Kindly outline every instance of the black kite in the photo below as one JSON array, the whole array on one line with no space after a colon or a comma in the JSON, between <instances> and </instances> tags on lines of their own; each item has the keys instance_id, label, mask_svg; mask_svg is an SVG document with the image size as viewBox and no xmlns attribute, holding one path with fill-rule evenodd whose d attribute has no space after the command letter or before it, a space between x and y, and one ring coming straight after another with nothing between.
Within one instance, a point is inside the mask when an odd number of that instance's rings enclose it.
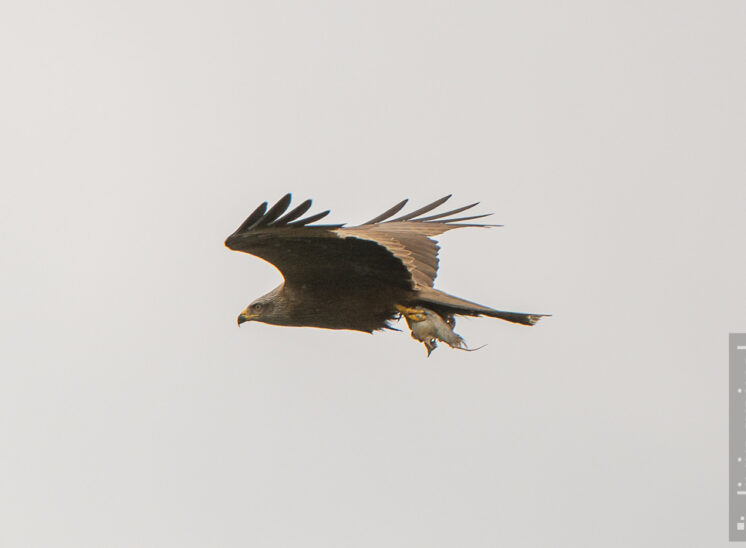
<instances>
[{"instance_id":1,"label":"black kite","mask_svg":"<svg viewBox=\"0 0 746 548\"><path fill-rule=\"evenodd\" d=\"M251 303L238 317L238 323L257 321L280 326L302 326L370 332L391 327L388 323L403 314L410 326L424 320L427 312L436 312L443 325L453 328L455 315L493 317L525 325L534 325L543 315L497 310L447 294L432 287L438 268L438 244L431 238L454 228L491 226L482 224L465 223L488 215L454 216L473 207L476 203L439 213L425 216L449 199L449 195L415 211L392 219L406 204L404 200L364 224L357 226L311 224L327 216L328 211L301 218L312 206L309 199L287 212L292 197L288 193L269 209L266 202L260 205L224 243L228 248L257 256L278 267L284 278L283 284ZM429 352L435 345L435 338L451 344L450 340L463 342L458 335L438 337L438 325L432 323L432 329L420 329L421 333L429 333L424 340L413 331L413 336L425 342ZM454 347L465 347L458 342Z\"/></svg>"}]
</instances>

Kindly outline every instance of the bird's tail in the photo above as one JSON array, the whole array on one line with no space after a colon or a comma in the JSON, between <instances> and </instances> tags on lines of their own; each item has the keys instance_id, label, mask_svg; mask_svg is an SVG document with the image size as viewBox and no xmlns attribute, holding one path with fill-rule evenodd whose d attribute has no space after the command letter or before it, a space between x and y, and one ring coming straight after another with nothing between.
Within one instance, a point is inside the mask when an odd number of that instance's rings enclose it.
<instances>
[{"instance_id":1,"label":"bird's tail","mask_svg":"<svg viewBox=\"0 0 746 548\"><path fill-rule=\"evenodd\" d=\"M531 326L537 323L541 318L550 315L544 314L538 314L504 311L498 310L456 297L435 289L430 287L426 288L421 288L418 293L418 301L425 303L432 306L440 312L445 313L473 316L483 315L497 318L514 323Z\"/></svg>"},{"instance_id":2,"label":"bird's tail","mask_svg":"<svg viewBox=\"0 0 746 548\"><path fill-rule=\"evenodd\" d=\"M530 326L534 325L543 317L548 315L542 314L534 314L494 310L492 311L483 313L484 315L501 319L511 322Z\"/></svg>"}]
</instances>

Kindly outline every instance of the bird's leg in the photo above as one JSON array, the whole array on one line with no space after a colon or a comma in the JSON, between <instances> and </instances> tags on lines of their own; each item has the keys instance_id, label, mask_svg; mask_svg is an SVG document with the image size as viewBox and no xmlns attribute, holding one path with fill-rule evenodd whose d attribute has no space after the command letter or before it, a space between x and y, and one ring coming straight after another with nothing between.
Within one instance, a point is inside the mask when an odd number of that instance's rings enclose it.
<instances>
[{"instance_id":1,"label":"bird's leg","mask_svg":"<svg viewBox=\"0 0 746 548\"><path fill-rule=\"evenodd\" d=\"M415 322L419 322L423 321L427 318L425 314L424 310L420 309L407 307L397 304L396 303L395 307L408 321Z\"/></svg>"}]
</instances>

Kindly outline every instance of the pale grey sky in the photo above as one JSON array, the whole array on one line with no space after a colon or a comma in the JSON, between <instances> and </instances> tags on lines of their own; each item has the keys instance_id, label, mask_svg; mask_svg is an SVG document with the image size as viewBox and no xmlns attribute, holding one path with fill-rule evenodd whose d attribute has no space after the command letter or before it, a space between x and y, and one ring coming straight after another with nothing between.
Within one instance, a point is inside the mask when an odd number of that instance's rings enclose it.
<instances>
[{"instance_id":1,"label":"pale grey sky","mask_svg":"<svg viewBox=\"0 0 746 548\"><path fill-rule=\"evenodd\" d=\"M153 2L9 2L0 7L0 133L2 197L0 204L0 544L4 547L260 547L727 546L727 333L746 330L743 250L746 158L746 5L743 1L569 2ZM365 334L234 324L240 309L282 279L269 264L223 248L223 241L261 200L275 200L288 191L332 210L331 221L362 223L405 196L420 205L452 192L456 205L478 200L504 229L455 231L444 236L438 288L494 307L555 314L532 329L490 319L460 320L458 330L479 353L436 350L431 359L407 333Z\"/></svg>"}]
</instances>

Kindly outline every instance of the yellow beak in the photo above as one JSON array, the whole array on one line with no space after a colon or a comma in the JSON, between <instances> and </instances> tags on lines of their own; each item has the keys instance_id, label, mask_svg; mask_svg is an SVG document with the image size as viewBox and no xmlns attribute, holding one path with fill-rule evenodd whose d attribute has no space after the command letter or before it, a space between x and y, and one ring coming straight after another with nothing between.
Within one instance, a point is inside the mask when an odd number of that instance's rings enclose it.
<instances>
[{"instance_id":1,"label":"yellow beak","mask_svg":"<svg viewBox=\"0 0 746 548\"><path fill-rule=\"evenodd\" d=\"M242 323L244 323L255 319L259 316L257 314L251 313L246 309L240 313L237 319L237 323L239 327Z\"/></svg>"}]
</instances>

